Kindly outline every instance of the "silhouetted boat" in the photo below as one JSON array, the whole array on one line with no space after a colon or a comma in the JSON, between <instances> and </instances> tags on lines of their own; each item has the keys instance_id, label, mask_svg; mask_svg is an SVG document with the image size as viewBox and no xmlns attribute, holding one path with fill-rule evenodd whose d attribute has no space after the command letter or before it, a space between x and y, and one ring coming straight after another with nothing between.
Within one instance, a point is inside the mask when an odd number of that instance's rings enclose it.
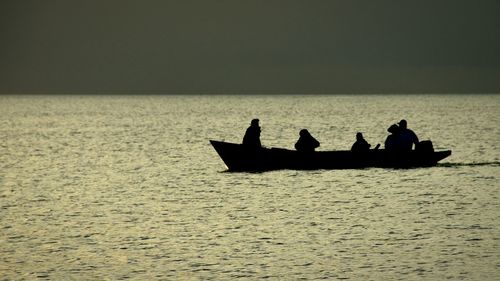
<instances>
[{"instance_id":1,"label":"silhouetted boat","mask_svg":"<svg viewBox=\"0 0 500 281\"><path fill-rule=\"evenodd\" d=\"M451 155L451 150L441 151L422 151L414 150L403 153L395 153L383 150L384 149L372 150L361 153L356 153L349 151L319 151L306 153L282 148L249 148L240 144L211 140L209 141L226 165L229 171L247 171L251 172L277 170L282 169L304 170L327 169L355 169L371 167L394 168L404 168L427 167L434 166L439 161Z\"/></svg>"}]
</instances>

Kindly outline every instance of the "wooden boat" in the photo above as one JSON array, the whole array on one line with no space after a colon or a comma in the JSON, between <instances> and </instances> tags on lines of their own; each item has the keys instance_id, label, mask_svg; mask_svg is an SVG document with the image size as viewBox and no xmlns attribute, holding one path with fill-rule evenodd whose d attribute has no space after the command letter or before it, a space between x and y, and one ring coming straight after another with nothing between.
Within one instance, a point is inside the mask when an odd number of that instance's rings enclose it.
<instances>
[{"instance_id":1,"label":"wooden boat","mask_svg":"<svg viewBox=\"0 0 500 281\"><path fill-rule=\"evenodd\" d=\"M226 165L229 171L244 171L253 172L285 169L302 170L329 169L355 169L372 167L393 168L405 168L426 167L435 166L437 162L451 155L451 150L441 151L436 151L429 149L414 150L406 152L400 152L396 153L380 149L357 153L349 151L328 151L302 152L280 148L250 148L240 144L211 140L210 142L223 161Z\"/></svg>"}]
</instances>

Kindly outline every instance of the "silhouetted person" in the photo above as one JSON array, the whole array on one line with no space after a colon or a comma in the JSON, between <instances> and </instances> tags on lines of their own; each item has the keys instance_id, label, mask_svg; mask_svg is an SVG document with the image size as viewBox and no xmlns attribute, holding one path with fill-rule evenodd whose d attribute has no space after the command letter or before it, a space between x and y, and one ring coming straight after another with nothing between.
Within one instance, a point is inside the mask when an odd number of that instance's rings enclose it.
<instances>
[{"instance_id":1,"label":"silhouetted person","mask_svg":"<svg viewBox=\"0 0 500 281\"><path fill-rule=\"evenodd\" d=\"M299 133L299 138L297 142L295 143L295 147L297 151L306 152L313 152L316 148L320 146L320 143L309 133L307 129L302 129Z\"/></svg>"},{"instance_id":2,"label":"silhouetted person","mask_svg":"<svg viewBox=\"0 0 500 281\"><path fill-rule=\"evenodd\" d=\"M385 149L389 151L395 151L400 150L399 138L400 130L399 126L396 124L394 124L389 127L387 131L391 133L386 139L384 145Z\"/></svg>"},{"instance_id":3,"label":"silhouetted person","mask_svg":"<svg viewBox=\"0 0 500 281\"><path fill-rule=\"evenodd\" d=\"M243 145L250 147L256 148L260 148L261 146L260 137L261 129L259 125L259 119L252 119L250 127L248 127L245 133L243 140Z\"/></svg>"},{"instance_id":4,"label":"silhouetted person","mask_svg":"<svg viewBox=\"0 0 500 281\"><path fill-rule=\"evenodd\" d=\"M358 132L356 135L356 142L352 145L351 150L353 152L364 152L368 151L371 145L365 140L361 132Z\"/></svg>"},{"instance_id":5,"label":"silhouetted person","mask_svg":"<svg viewBox=\"0 0 500 281\"><path fill-rule=\"evenodd\" d=\"M414 143L416 147L419 142L418 138L415 133L411 130L407 128L407 124L406 120L402 119L399 123L400 132L398 138L401 148L404 151L411 151Z\"/></svg>"}]
</instances>

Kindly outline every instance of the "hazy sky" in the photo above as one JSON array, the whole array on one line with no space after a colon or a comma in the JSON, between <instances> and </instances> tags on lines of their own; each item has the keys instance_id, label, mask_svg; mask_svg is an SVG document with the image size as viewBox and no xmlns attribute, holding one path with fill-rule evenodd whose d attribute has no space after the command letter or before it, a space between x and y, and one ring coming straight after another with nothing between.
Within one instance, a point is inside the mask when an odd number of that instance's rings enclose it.
<instances>
[{"instance_id":1,"label":"hazy sky","mask_svg":"<svg viewBox=\"0 0 500 281\"><path fill-rule=\"evenodd\" d=\"M116 0L45 1L1 0L0 8L0 93L274 93L419 93L464 92L469 93L500 92L500 0L494 0L268 0L138 0L134 1Z\"/></svg>"}]
</instances>

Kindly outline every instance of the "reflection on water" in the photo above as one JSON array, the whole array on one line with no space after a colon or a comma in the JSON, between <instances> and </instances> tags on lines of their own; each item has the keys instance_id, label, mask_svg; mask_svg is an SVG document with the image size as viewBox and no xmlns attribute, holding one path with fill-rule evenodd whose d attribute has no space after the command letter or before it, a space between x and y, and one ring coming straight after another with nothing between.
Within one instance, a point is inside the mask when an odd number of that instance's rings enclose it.
<instances>
[{"instance_id":1,"label":"reflection on water","mask_svg":"<svg viewBox=\"0 0 500 281\"><path fill-rule=\"evenodd\" d=\"M0 276L4 279L81 280L132 279L136 280L263 279L279 280L316 279L339 280L497 280L500 272L500 206L498 182L500 167L498 114L500 105L498 96L312 96L181 97L145 96L80 97L75 96L15 97L1 96L0 104ZM452 149L453 154L436 167L417 169L378 169L315 171L275 171L263 173L224 173L224 166L207 140L214 139L239 142L250 120L255 117L261 118L263 145L292 148L300 129L306 127L319 139L323 150L349 148L357 131L361 131L370 143L382 142L386 135L386 127L404 117L421 139L432 139L436 149Z\"/></svg>"}]
</instances>

